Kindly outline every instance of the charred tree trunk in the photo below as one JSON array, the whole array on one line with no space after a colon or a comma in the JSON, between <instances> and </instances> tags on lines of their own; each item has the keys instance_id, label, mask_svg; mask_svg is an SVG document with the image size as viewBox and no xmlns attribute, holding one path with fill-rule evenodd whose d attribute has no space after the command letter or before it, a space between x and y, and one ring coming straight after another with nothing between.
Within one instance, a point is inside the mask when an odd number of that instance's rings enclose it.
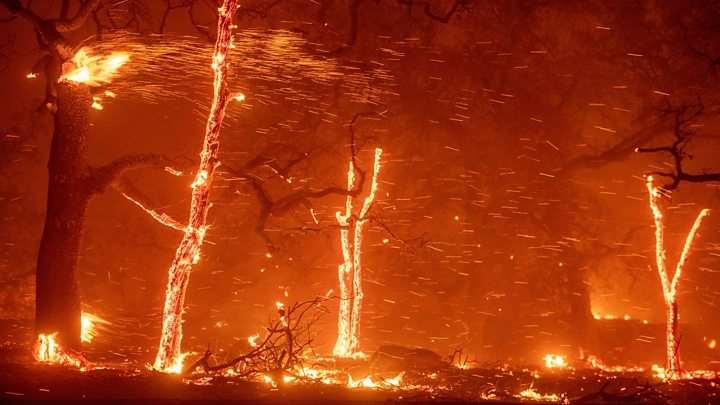
<instances>
[{"instance_id":1,"label":"charred tree trunk","mask_svg":"<svg viewBox=\"0 0 720 405\"><path fill-rule=\"evenodd\" d=\"M56 339L65 347L76 349L80 348L81 320L81 310L77 274L77 262L86 208L91 194L88 185L88 168L85 158L87 134L89 130L89 113L91 98L87 86L67 83L57 84L58 99L54 122L55 126L50 151L48 169L49 174L46 217L38 255L36 279L36 328L38 333L57 333Z\"/></svg>"}]
</instances>

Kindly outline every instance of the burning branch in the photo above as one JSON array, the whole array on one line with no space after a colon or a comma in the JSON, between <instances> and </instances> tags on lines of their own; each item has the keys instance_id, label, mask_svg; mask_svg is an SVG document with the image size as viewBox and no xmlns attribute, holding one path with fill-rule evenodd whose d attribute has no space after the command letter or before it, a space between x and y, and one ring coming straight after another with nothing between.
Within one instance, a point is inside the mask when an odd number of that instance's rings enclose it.
<instances>
[{"instance_id":1,"label":"burning branch","mask_svg":"<svg viewBox=\"0 0 720 405\"><path fill-rule=\"evenodd\" d=\"M208 374L221 374L229 376L246 377L251 377L258 374L267 374L279 376L286 374L292 374L292 370L302 363L302 354L310 347L313 340L311 329L323 313L327 312L323 304L328 298L318 297L311 300L295 303L287 308L281 303L277 302L277 311L278 317L270 320L264 337L258 342L259 334L248 338L248 342L252 348L249 352L226 361L211 365L212 352L209 350L186 371L191 372L196 372Z\"/></svg>"},{"instance_id":2,"label":"burning branch","mask_svg":"<svg viewBox=\"0 0 720 405\"><path fill-rule=\"evenodd\" d=\"M648 176L646 184L649 197L649 202L653 216L655 229L656 253L656 264L662 287L667 313L666 340L666 363L667 375L671 378L678 378L681 374L681 367L679 355L679 321L677 291L683 268L686 261L699 228L703 220L709 213L708 209L701 210L694 222L687 236L673 275L671 280L666 267L666 253L664 245L664 232L663 215L658 204L658 199L661 195L660 190L654 186L652 176Z\"/></svg>"},{"instance_id":3,"label":"burning branch","mask_svg":"<svg viewBox=\"0 0 720 405\"><path fill-rule=\"evenodd\" d=\"M148 214L154 219L163 225L181 231L185 231L186 226L165 213L160 213L150 207L151 204L148 203L146 198L140 193L136 191L134 193L129 190L137 190L126 181L120 181L115 184L115 186L122 195L129 201L137 206Z\"/></svg>"},{"instance_id":4,"label":"burning branch","mask_svg":"<svg viewBox=\"0 0 720 405\"><path fill-rule=\"evenodd\" d=\"M154 369L165 372L180 372L184 356L181 351L182 329L182 315L191 266L199 261L201 248L207 228L206 219L211 204L209 200L211 187L215 172L220 163L218 159L220 131L226 107L232 97L226 81L228 69L228 62L226 57L231 46L233 24L233 20L237 7L237 0L224 0L218 11L217 36L212 61L212 68L214 72L214 93L207 122L199 167L192 185L192 195L188 223L183 237L170 268L166 292L161 339L154 364Z\"/></svg>"}]
</instances>

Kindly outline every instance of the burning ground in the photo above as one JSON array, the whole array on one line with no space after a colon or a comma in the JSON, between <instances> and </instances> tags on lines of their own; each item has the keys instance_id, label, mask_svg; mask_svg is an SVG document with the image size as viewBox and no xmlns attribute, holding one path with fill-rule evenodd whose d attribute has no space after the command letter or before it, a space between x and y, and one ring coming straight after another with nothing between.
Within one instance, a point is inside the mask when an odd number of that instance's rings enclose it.
<instances>
[{"instance_id":1,"label":"burning ground","mask_svg":"<svg viewBox=\"0 0 720 405\"><path fill-rule=\"evenodd\" d=\"M411 349L398 346L386 346L364 359L303 358L302 364L282 372L262 372L246 377L229 374L209 374L201 369L179 376L149 371L136 354L111 352L101 347L87 355L105 359L83 371L59 366L39 366L27 353L28 347L4 344L0 389L5 400L82 400L99 401L116 399L167 402L210 400L280 403L387 403L437 401L500 403L589 403L593 404L626 403L712 403L720 393L716 380L708 379L711 375L669 383L652 371L617 367L611 370L596 358L570 362L560 355L548 355L538 364L528 368L506 365L476 364L461 353L445 357L424 349ZM32 334L29 325L9 324L14 332L13 339L30 338Z\"/></svg>"}]
</instances>

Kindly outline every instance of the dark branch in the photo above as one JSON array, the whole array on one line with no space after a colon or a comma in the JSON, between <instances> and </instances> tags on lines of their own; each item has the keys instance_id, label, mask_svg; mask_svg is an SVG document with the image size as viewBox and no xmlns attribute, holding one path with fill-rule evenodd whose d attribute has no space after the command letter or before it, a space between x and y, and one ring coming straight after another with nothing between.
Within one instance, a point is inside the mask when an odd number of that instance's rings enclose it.
<instances>
[{"instance_id":1,"label":"dark branch","mask_svg":"<svg viewBox=\"0 0 720 405\"><path fill-rule=\"evenodd\" d=\"M677 107L669 106L663 111L664 114L673 117L674 124L673 129L674 140L670 145L653 147L638 147L634 150L639 153L665 153L671 156L673 163L673 167L672 172L663 172L657 171L649 174L664 177L670 179L670 182L662 186L666 190L674 190L683 182L699 183L720 181L720 172L687 173L683 165L685 160L693 158L685 151L695 134L691 129L692 124L704 114L704 106L700 100L695 104L685 104Z\"/></svg>"},{"instance_id":2,"label":"dark branch","mask_svg":"<svg viewBox=\"0 0 720 405\"><path fill-rule=\"evenodd\" d=\"M432 9L431 1L423 0L397 0L401 4L407 6L411 9L415 6L422 6L425 15L435 21L447 24L458 11L469 6L475 0L455 0L450 8L443 13L438 13Z\"/></svg>"},{"instance_id":3,"label":"dark branch","mask_svg":"<svg viewBox=\"0 0 720 405\"><path fill-rule=\"evenodd\" d=\"M121 157L103 166L100 166L92 169L88 179L88 185L91 193L97 193L102 192L116 180L121 175L129 170L144 167L164 167L173 164L173 161L164 155L154 154L136 154Z\"/></svg>"},{"instance_id":4,"label":"dark branch","mask_svg":"<svg viewBox=\"0 0 720 405\"><path fill-rule=\"evenodd\" d=\"M70 19L61 19L56 21L54 25L57 32L64 33L74 31L82 27L88 19L101 3L100 0L88 0L83 2L82 1L80 8L74 17Z\"/></svg>"}]
</instances>

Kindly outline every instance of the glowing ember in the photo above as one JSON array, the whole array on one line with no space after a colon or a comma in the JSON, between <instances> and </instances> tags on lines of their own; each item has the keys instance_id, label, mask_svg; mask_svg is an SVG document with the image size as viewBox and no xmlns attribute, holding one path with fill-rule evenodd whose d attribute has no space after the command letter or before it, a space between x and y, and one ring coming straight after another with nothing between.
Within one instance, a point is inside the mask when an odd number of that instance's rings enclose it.
<instances>
[{"instance_id":1,"label":"glowing ember","mask_svg":"<svg viewBox=\"0 0 720 405\"><path fill-rule=\"evenodd\" d=\"M376 382L372 378L371 376L367 376L359 380L354 380L350 374L348 377L347 388L386 388L399 387L402 381L404 373L400 373L394 377L386 379L382 379Z\"/></svg>"},{"instance_id":2,"label":"glowing ember","mask_svg":"<svg viewBox=\"0 0 720 405\"><path fill-rule=\"evenodd\" d=\"M112 52L106 55L100 54L94 55L90 53L89 49L84 47L79 50L73 57L71 61L66 63L63 67L63 73L59 81L67 81L86 84L93 86L97 86L101 84L110 82L117 74L119 68L125 64L130 58L129 54L124 52Z\"/></svg>"},{"instance_id":3,"label":"glowing ember","mask_svg":"<svg viewBox=\"0 0 720 405\"><path fill-rule=\"evenodd\" d=\"M588 366L592 368L598 369L607 372L615 373L626 372L642 372L646 370L641 367L633 367L613 366L609 366L604 363L601 359L593 355L589 355L585 360Z\"/></svg>"},{"instance_id":4,"label":"glowing ember","mask_svg":"<svg viewBox=\"0 0 720 405\"><path fill-rule=\"evenodd\" d=\"M544 359L544 363L546 368L567 368L568 366L565 356L554 354L546 354L543 359Z\"/></svg>"},{"instance_id":5,"label":"glowing ember","mask_svg":"<svg viewBox=\"0 0 720 405\"><path fill-rule=\"evenodd\" d=\"M371 188L356 219L352 214L353 204L353 198L350 194L346 198L345 213L337 212L336 217L340 227L341 245L344 262L338 268L340 298L338 320L338 335L333 354L339 357L348 357L361 356L359 349L359 335L360 317L363 299L361 254L362 250L362 234L364 226L367 221L367 215L374 201L378 186L377 179L380 169L380 161L382 154L382 149L376 147L375 152ZM355 189L355 168L352 160L348 165L347 191ZM352 241L350 237L351 228L354 228Z\"/></svg>"},{"instance_id":6,"label":"glowing ember","mask_svg":"<svg viewBox=\"0 0 720 405\"><path fill-rule=\"evenodd\" d=\"M81 317L81 341L84 343L90 343L98 335L98 330L102 327L99 325L110 325L111 323L93 314L83 311Z\"/></svg>"},{"instance_id":7,"label":"glowing ember","mask_svg":"<svg viewBox=\"0 0 720 405\"><path fill-rule=\"evenodd\" d=\"M712 380L716 379L720 376L720 372L712 370L687 370L671 371L661 367L654 363L651 368L654 377L663 381L672 380L678 380L705 379Z\"/></svg>"},{"instance_id":8,"label":"glowing ember","mask_svg":"<svg viewBox=\"0 0 720 405\"><path fill-rule=\"evenodd\" d=\"M542 394L538 392L531 386L519 393L519 398L524 400L539 401L544 401L560 403L568 403L568 402L564 395L552 394Z\"/></svg>"},{"instance_id":9,"label":"glowing ember","mask_svg":"<svg viewBox=\"0 0 720 405\"><path fill-rule=\"evenodd\" d=\"M218 156L220 131L230 93L226 80L228 69L227 55L232 37L232 23L237 7L237 0L225 0L218 12L217 38L212 59L212 67L214 74L214 91L209 115L207 121L199 168L192 184L192 194L188 224L183 237L170 268L164 306L161 338L154 364L156 370L173 373L181 373L184 356L181 351L182 331L182 315L191 267L200 260L200 250L207 230L206 219L211 204L209 198L214 173L219 164Z\"/></svg>"},{"instance_id":10,"label":"glowing ember","mask_svg":"<svg viewBox=\"0 0 720 405\"><path fill-rule=\"evenodd\" d=\"M659 189L653 186L653 177L648 175L646 183L649 197L649 203L653 216L655 229L656 253L656 264L662 287L667 314L666 335L666 367L669 378L681 375L681 365L679 355L679 320L677 294L677 290L682 271L690 251L697 232L703 220L709 213L708 209L701 210L694 222L687 236L673 275L671 280L666 267L666 253L664 245L664 232L663 215L658 204L658 200L661 194Z\"/></svg>"},{"instance_id":11,"label":"glowing ember","mask_svg":"<svg viewBox=\"0 0 720 405\"><path fill-rule=\"evenodd\" d=\"M49 364L66 365L83 369L85 361L81 357L67 353L62 349L56 340L56 333L51 334L39 334L35 347L34 354L36 360L42 363Z\"/></svg>"}]
</instances>

